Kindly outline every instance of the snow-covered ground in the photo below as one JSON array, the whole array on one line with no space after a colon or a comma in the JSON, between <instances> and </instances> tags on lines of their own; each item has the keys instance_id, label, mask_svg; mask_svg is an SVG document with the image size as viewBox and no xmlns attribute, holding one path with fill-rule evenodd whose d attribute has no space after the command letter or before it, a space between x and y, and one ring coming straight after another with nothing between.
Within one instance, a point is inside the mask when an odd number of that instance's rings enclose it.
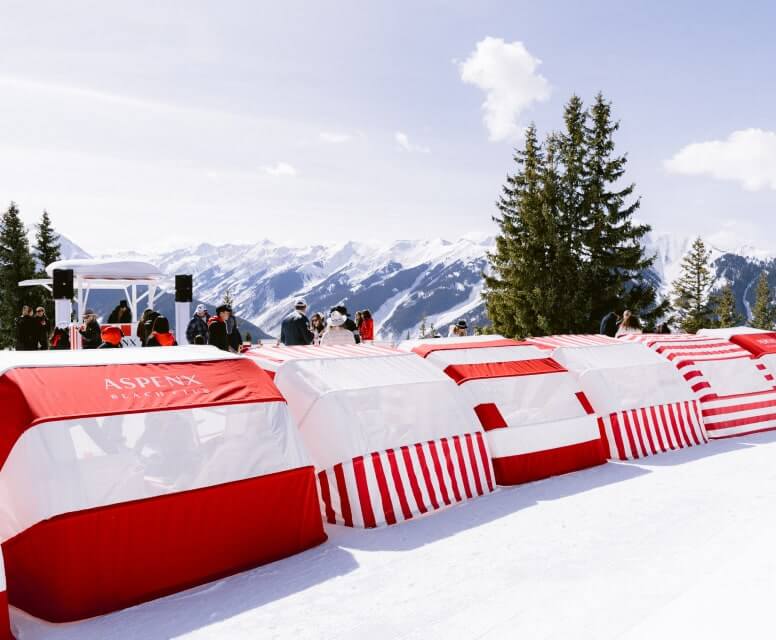
<instances>
[{"instance_id":1,"label":"snow-covered ground","mask_svg":"<svg viewBox=\"0 0 776 640\"><path fill-rule=\"evenodd\" d=\"M44 639L112 640L178 638L194 640L317 639L545 639L772 638L772 602L776 584L776 556L773 552L776 527L776 435L772 433L721 441L628 464L616 463L532 484L507 489L435 515L387 529L368 531L331 527L329 543L305 553L252 571L108 616L70 625L50 626L12 611L19 640Z\"/></svg>"}]
</instances>

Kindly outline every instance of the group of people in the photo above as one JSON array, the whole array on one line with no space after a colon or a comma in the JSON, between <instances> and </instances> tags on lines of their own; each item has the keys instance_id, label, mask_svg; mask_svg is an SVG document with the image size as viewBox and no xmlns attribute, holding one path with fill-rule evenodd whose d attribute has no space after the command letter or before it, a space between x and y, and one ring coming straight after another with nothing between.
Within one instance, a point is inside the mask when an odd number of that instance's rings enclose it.
<instances>
[{"instance_id":1,"label":"group of people","mask_svg":"<svg viewBox=\"0 0 776 640\"><path fill-rule=\"evenodd\" d=\"M16 350L23 351L49 350L50 346L50 323L47 317L44 307L39 306L33 310L32 306L23 305L20 316L17 316L15 330L15 342Z\"/></svg>"},{"instance_id":2,"label":"group of people","mask_svg":"<svg viewBox=\"0 0 776 640\"><path fill-rule=\"evenodd\" d=\"M328 314L314 313L308 320L307 313L308 306L304 298L298 298L294 304L294 309L282 320L279 343L288 346L321 345L346 345L364 342L370 342L374 340L374 323L370 310L366 309L356 312L355 318L351 318L345 306L340 304L331 308Z\"/></svg>"},{"instance_id":3,"label":"group of people","mask_svg":"<svg viewBox=\"0 0 776 640\"><path fill-rule=\"evenodd\" d=\"M231 305L223 304L217 307L215 315L209 316L205 304L199 304L187 327L186 334L187 339L190 344L204 345L208 344L229 352L238 353L242 344L242 338Z\"/></svg>"}]
</instances>

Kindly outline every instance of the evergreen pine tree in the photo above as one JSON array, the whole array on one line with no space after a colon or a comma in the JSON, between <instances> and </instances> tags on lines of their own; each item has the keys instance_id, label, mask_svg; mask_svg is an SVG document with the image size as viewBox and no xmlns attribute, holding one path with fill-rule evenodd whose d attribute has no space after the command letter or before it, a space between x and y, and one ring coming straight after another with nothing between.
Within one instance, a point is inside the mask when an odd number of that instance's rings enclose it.
<instances>
[{"instance_id":1,"label":"evergreen pine tree","mask_svg":"<svg viewBox=\"0 0 776 640\"><path fill-rule=\"evenodd\" d=\"M731 284L727 284L722 290L714 299L714 313L716 317L715 326L719 328L727 328L742 325L743 319L736 309L736 303L733 289Z\"/></svg>"},{"instance_id":2,"label":"evergreen pine tree","mask_svg":"<svg viewBox=\"0 0 776 640\"><path fill-rule=\"evenodd\" d=\"M228 286L223 296L223 304L231 306L233 305L233 298L231 294L230 289Z\"/></svg>"},{"instance_id":3,"label":"evergreen pine tree","mask_svg":"<svg viewBox=\"0 0 776 640\"><path fill-rule=\"evenodd\" d=\"M45 271L46 266L61 259L61 249L59 239L51 223L49 214L44 210L40 221L37 226L33 255L37 264L36 277L45 278L47 275ZM53 318L54 310L53 298L51 293L42 288L36 288L37 302L46 308L46 313L49 318Z\"/></svg>"},{"instance_id":4,"label":"evergreen pine tree","mask_svg":"<svg viewBox=\"0 0 776 640\"><path fill-rule=\"evenodd\" d=\"M757 285L755 303L752 309L752 317L750 323L751 327L768 330L773 330L774 320L774 310L771 298L771 293L768 281L767 273L763 271L760 276Z\"/></svg>"},{"instance_id":5,"label":"evergreen pine tree","mask_svg":"<svg viewBox=\"0 0 776 640\"><path fill-rule=\"evenodd\" d=\"M38 268L38 274L45 275L45 267L48 265L61 259L61 249L58 235L53 228L49 214L44 210L40 221L37 227L33 252Z\"/></svg>"},{"instance_id":6,"label":"evergreen pine tree","mask_svg":"<svg viewBox=\"0 0 776 640\"><path fill-rule=\"evenodd\" d=\"M35 271L34 261L31 254L25 227L20 217L17 206L12 201L0 220L0 348L5 348L15 344L15 322L24 303L34 303L30 289L23 289L18 286L18 282L33 278Z\"/></svg>"},{"instance_id":7,"label":"evergreen pine tree","mask_svg":"<svg viewBox=\"0 0 776 640\"><path fill-rule=\"evenodd\" d=\"M587 319L589 329L594 331L601 317L615 309L630 309L646 321L663 314L668 304L656 305L656 290L643 278L643 272L653 264L654 257L645 257L641 241L650 230L650 226L635 223L633 217L640 205L639 199L628 202L635 190L635 184L616 187L624 177L628 157L615 154L614 134L619 128L619 123L612 120L610 103L599 93L589 111L589 123L586 129L587 156L585 161L584 240L587 261L584 285L579 292L590 300L590 313Z\"/></svg>"},{"instance_id":8,"label":"evergreen pine tree","mask_svg":"<svg viewBox=\"0 0 776 640\"><path fill-rule=\"evenodd\" d=\"M709 301L709 296L713 281L709 262L711 251L707 251L706 246L699 236L693 243L689 252L682 259L680 277L673 283L674 307L678 315L682 329L689 333L695 333L700 329L711 326L711 313Z\"/></svg>"},{"instance_id":9,"label":"evergreen pine tree","mask_svg":"<svg viewBox=\"0 0 776 640\"><path fill-rule=\"evenodd\" d=\"M500 229L494 252L489 254L491 273L485 275L485 290L483 294L487 311L496 332L509 336L541 335L552 331L555 324L552 312L552 301L557 299L551 266L554 258L554 249L558 247L555 196L550 195L557 171L557 141L548 139L549 158L545 158L538 140L535 126L531 125L526 131L523 148L515 152L516 172L508 177L497 205L500 212L494 219Z\"/></svg>"}]
</instances>

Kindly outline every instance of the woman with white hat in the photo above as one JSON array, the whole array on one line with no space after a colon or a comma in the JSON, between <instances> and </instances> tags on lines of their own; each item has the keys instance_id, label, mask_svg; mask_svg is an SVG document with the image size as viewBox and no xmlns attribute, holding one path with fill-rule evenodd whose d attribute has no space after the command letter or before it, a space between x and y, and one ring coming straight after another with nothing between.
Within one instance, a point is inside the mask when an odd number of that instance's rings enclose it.
<instances>
[{"instance_id":1,"label":"woman with white hat","mask_svg":"<svg viewBox=\"0 0 776 640\"><path fill-rule=\"evenodd\" d=\"M321 346L340 345L351 345L355 344L355 337L352 331L345 328L346 316L335 309L330 313L327 330L323 335L320 342Z\"/></svg>"}]
</instances>

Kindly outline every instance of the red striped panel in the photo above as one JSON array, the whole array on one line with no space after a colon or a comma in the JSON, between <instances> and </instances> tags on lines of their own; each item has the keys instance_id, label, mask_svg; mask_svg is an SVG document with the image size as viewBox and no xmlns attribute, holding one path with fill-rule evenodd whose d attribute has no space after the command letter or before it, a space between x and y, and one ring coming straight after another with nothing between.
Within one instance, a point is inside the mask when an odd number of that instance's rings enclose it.
<instances>
[{"instance_id":1,"label":"red striped panel","mask_svg":"<svg viewBox=\"0 0 776 640\"><path fill-rule=\"evenodd\" d=\"M589 415L595 414L595 412L585 393L581 391L575 393L575 395L579 401L585 411Z\"/></svg>"},{"instance_id":2,"label":"red striped panel","mask_svg":"<svg viewBox=\"0 0 776 640\"><path fill-rule=\"evenodd\" d=\"M7 591L0 591L0 640L14 640L11 632L7 596Z\"/></svg>"},{"instance_id":3,"label":"red striped panel","mask_svg":"<svg viewBox=\"0 0 776 640\"><path fill-rule=\"evenodd\" d=\"M701 419L696 400L679 402L625 411L615 412L599 420L599 426L602 430L604 443L608 443L610 457L623 460L636 459L665 451L699 445L709 441Z\"/></svg>"},{"instance_id":4,"label":"red striped panel","mask_svg":"<svg viewBox=\"0 0 776 640\"><path fill-rule=\"evenodd\" d=\"M324 504L324 512L327 523L336 524L335 513L331 501L331 494L327 475L326 471L320 471L318 475L321 494L321 498Z\"/></svg>"},{"instance_id":5,"label":"red striped panel","mask_svg":"<svg viewBox=\"0 0 776 640\"><path fill-rule=\"evenodd\" d=\"M344 486L336 488L342 505L350 505L357 511L346 515L336 513L337 501L333 495L327 495L323 500L325 507L336 511L329 521L343 522L348 526L358 526L362 521L365 528L393 524L411 519L417 515L440 509L457 502L493 491L494 485L490 461L483 434L478 432L401 447L400 451L388 450L357 457L348 463L336 465L334 471L336 478L342 480ZM465 495L458 491L456 473L464 485ZM327 492L323 489L326 472L320 472L322 494Z\"/></svg>"},{"instance_id":6,"label":"red striped panel","mask_svg":"<svg viewBox=\"0 0 776 640\"><path fill-rule=\"evenodd\" d=\"M549 358L535 359L502 362L470 364L453 364L446 367L443 371L459 385L472 380L539 375L553 373L566 372L567 370L550 357Z\"/></svg>"},{"instance_id":7,"label":"red striped panel","mask_svg":"<svg viewBox=\"0 0 776 640\"><path fill-rule=\"evenodd\" d=\"M527 342L521 342L511 339L501 338L484 341L466 341L465 339L451 343L435 343L433 342L416 346L412 351L418 355L424 358L432 353L440 351L459 350L465 350L483 348L518 346L525 346L530 344Z\"/></svg>"},{"instance_id":8,"label":"red striped panel","mask_svg":"<svg viewBox=\"0 0 776 640\"><path fill-rule=\"evenodd\" d=\"M336 480L337 490L340 500L340 507L344 525L353 527L352 511L350 503L349 494L346 483L342 464L338 464L333 467Z\"/></svg>"}]
</instances>

